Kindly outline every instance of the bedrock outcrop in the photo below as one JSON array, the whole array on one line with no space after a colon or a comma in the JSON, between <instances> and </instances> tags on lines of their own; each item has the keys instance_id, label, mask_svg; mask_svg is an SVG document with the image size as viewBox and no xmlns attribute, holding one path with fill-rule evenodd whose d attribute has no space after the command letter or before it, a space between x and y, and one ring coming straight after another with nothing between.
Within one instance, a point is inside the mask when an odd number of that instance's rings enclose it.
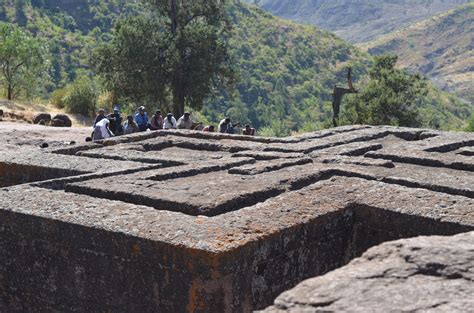
<instances>
[{"instance_id":1,"label":"bedrock outcrop","mask_svg":"<svg viewBox=\"0 0 474 313\"><path fill-rule=\"evenodd\" d=\"M294 288L280 295L275 301L273 306L262 311L268 313L357 312L472 312L474 303L474 231L454 236L444 237L438 236L420 237L389 242L370 249L349 264L325 275L304 281Z\"/></svg>"},{"instance_id":2,"label":"bedrock outcrop","mask_svg":"<svg viewBox=\"0 0 474 313\"><path fill-rule=\"evenodd\" d=\"M269 307L279 295L307 279L333 273L374 246L390 241L421 236L451 236L474 231L474 159L470 152L474 146L474 134L390 127L348 126L285 138L267 138L187 131L163 131L139 133L85 144L51 145L42 149L33 147L0 150L0 312L251 312ZM422 266L424 247L412 250L413 262L400 257L398 264L388 254L373 255L373 262L378 262L367 280L352 280L361 284L387 278L387 286L379 285L371 290L373 297L358 306L362 311L372 310L372 304L394 301L390 289L405 291L399 284L406 273L406 280L433 279L433 284L419 284L425 298L442 308L462 302L438 303L437 291L443 286L460 294L471 289L470 272L448 275L462 261L472 267L472 259L466 259L455 251L456 246L437 241L439 253L425 262L431 270L410 276L410 263ZM304 309L322 309L339 303L331 298L317 307L309 305ZM361 285L359 296L355 290L353 296L362 299L369 294L368 286ZM382 271L386 259L393 271ZM458 243L467 241L461 236Z\"/></svg>"}]
</instances>

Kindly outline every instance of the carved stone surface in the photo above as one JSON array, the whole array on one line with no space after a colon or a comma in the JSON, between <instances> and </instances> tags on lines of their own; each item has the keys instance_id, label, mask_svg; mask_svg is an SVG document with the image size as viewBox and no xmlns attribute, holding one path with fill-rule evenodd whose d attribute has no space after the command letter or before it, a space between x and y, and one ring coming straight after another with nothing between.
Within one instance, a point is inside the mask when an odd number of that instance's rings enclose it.
<instances>
[{"instance_id":1,"label":"carved stone surface","mask_svg":"<svg viewBox=\"0 0 474 313\"><path fill-rule=\"evenodd\" d=\"M450 237L429 236L395 241L372 248L346 266L320 277L314 278L303 282L293 289L284 293L275 300L275 305L263 311L268 313L301 312L389 312L393 311L414 312L471 312L474 305L474 241L474 231Z\"/></svg>"},{"instance_id":2,"label":"carved stone surface","mask_svg":"<svg viewBox=\"0 0 474 313\"><path fill-rule=\"evenodd\" d=\"M355 126L337 128L290 138L263 138L185 131L164 131L135 134L92 143L56 148L0 151L0 261L0 311L139 312L248 312L270 306L278 295L306 279L340 268L371 247L387 241L423 235L453 235L474 230L474 178L471 151L474 144L474 135L465 133L448 133L417 129Z\"/></svg>"}]
</instances>

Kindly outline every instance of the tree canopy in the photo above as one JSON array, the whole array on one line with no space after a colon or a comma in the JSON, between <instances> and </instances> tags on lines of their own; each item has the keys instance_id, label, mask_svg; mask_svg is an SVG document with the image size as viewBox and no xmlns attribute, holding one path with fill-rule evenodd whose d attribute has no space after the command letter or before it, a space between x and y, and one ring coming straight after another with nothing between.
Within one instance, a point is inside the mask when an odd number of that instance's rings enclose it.
<instances>
[{"instance_id":1,"label":"tree canopy","mask_svg":"<svg viewBox=\"0 0 474 313\"><path fill-rule=\"evenodd\" d=\"M418 109L427 101L426 97L429 92L426 79L418 74L412 75L404 71L395 68L397 61L397 56L393 55L383 55L375 58L374 64L369 72L369 80L359 93L353 96L348 96L346 102L342 119L344 123L358 124L385 125L416 127L421 126L421 117Z\"/></svg>"},{"instance_id":2,"label":"tree canopy","mask_svg":"<svg viewBox=\"0 0 474 313\"><path fill-rule=\"evenodd\" d=\"M99 74L103 76L108 87L115 92L117 96L128 98L136 102L164 106L170 101L174 112L179 115L183 114L185 104L198 110L217 87L232 85L236 76L226 39L230 28L225 9L222 1L150 1L148 3L152 9L150 13L128 18L117 23L111 42L104 44L95 51L93 62Z\"/></svg>"},{"instance_id":3,"label":"tree canopy","mask_svg":"<svg viewBox=\"0 0 474 313\"><path fill-rule=\"evenodd\" d=\"M27 97L31 96L37 86L37 81L40 77L44 76L47 62L45 57L47 50L40 40L34 38L19 28L12 24L0 22L0 66L1 70L0 77L0 84L4 86L7 98L11 100L21 92L25 93Z\"/></svg>"}]
</instances>

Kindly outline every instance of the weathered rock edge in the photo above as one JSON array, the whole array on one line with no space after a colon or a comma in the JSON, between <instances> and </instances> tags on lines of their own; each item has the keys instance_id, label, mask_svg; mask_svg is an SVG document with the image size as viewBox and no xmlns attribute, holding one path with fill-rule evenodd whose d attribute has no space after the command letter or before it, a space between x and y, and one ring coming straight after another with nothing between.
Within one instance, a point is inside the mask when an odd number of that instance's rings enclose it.
<instances>
[{"instance_id":1,"label":"weathered rock edge","mask_svg":"<svg viewBox=\"0 0 474 313\"><path fill-rule=\"evenodd\" d=\"M260 312L274 313L349 312L471 312L474 305L474 231L449 237L434 236L413 238L384 243L367 251L359 258L354 260L348 265L322 276L304 281L295 288L280 295L275 301L274 305Z\"/></svg>"}]
</instances>

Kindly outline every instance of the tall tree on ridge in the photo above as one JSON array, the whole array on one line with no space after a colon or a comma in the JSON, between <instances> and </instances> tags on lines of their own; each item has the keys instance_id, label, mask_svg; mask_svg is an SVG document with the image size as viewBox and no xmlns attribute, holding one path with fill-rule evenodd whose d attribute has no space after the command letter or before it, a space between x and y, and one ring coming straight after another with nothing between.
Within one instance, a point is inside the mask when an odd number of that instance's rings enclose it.
<instances>
[{"instance_id":1,"label":"tall tree on ridge","mask_svg":"<svg viewBox=\"0 0 474 313\"><path fill-rule=\"evenodd\" d=\"M177 116L184 114L185 104L200 110L205 99L220 85L233 85L235 73L226 39L229 35L230 27L223 1L217 0L196 0L192 1L174 0L145 0L152 9L149 15L129 18L118 23L112 42L100 48L94 56L93 63L117 95L131 98L138 102L150 101L163 103L170 95L174 112ZM137 91L132 90L126 86L138 86ZM143 84L136 84L137 80Z\"/></svg>"}]
</instances>

